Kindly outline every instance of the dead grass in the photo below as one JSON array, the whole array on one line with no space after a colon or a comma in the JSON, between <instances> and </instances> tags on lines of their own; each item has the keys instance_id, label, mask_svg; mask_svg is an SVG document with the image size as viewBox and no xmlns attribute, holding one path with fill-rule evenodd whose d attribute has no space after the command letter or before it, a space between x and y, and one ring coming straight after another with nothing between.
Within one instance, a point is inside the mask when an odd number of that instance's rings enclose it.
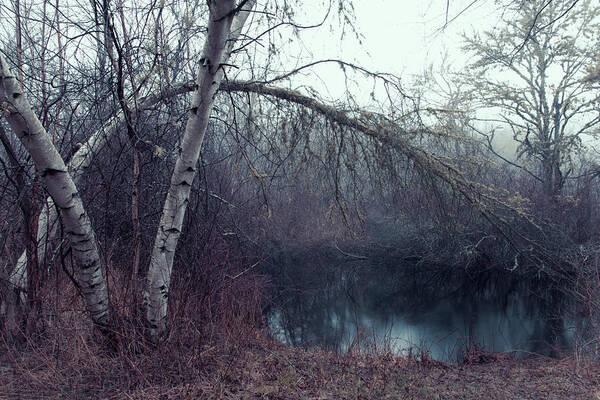
<instances>
[{"instance_id":1,"label":"dead grass","mask_svg":"<svg viewBox=\"0 0 600 400\"><path fill-rule=\"evenodd\" d=\"M490 362L450 366L428 360L418 361L389 354L339 354L318 350L308 351L281 344L255 332L239 342L231 339L207 342L196 340L185 346L177 342L172 342L159 349L146 348L136 354L122 350L119 354L108 352L93 331L76 329L64 332L59 343L28 344L18 351L4 347L1 354L0 381L0 399L146 399L150 400L225 399L464 399L600 399L600 364L591 361L578 365L572 359L556 360L541 358L518 360L505 357L489 358Z\"/></svg>"}]
</instances>

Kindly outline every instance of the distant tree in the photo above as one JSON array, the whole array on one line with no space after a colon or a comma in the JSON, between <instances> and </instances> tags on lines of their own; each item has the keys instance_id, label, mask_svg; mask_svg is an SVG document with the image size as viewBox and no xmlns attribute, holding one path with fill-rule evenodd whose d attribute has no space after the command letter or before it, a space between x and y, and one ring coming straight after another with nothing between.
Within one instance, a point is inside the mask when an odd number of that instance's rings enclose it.
<instances>
[{"instance_id":1,"label":"distant tree","mask_svg":"<svg viewBox=\"0 0 600 400\"><path fill-rule=\"evenodd\" d=\"M463 74L472 89L473 101L481 107L499 111L500 117L496 120L509 127L515 140L519 143L516 165L526 171L541 184L543 196L547 200L561 194L566 180L571 173L574 154L582 148L584 135L596 135L600 117L598 110L600 91L587 77L590 69L597 61L596 47L600 30L600 6L594 1L547 1L535 0L526 2L512 2L507 5L502 17L503 25L483 33L466 36L464 49L473 55L469 70Z\"/></svg>"}]
</instances>

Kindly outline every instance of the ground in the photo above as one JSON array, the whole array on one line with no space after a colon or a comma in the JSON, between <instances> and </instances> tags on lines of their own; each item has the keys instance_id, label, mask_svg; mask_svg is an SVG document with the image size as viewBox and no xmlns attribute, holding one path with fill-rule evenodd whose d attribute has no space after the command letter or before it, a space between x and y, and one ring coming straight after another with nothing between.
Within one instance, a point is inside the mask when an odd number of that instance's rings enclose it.
<instances>
[{"instance_id":1,"label":"ground","mask_svg":"<svg viewBox=\"0 0 600 400\"><path fill-rule=\"evenodd\" d=\"M97 349L86 355L85 348L63 354L60 349L42 351L40 347L31 347L18 353L4 350L0 372L0 399L140 399L154 400L221 399L418 399L454 399L458 400L485 399L555 399L600 400L600 362L569 357L560 360L538 357L518 359L502 354L473 353L463 365L449 365L430 360L426 357L399 357L388 353L368 354L357 352L338 354L321 350L304 350L284 345L263 337L257 337L233 344L205 345L201 348L191 349L180 343L173 345L173 350L129 356L112 354L96 355Z\"/></svg>"}]
</instances>

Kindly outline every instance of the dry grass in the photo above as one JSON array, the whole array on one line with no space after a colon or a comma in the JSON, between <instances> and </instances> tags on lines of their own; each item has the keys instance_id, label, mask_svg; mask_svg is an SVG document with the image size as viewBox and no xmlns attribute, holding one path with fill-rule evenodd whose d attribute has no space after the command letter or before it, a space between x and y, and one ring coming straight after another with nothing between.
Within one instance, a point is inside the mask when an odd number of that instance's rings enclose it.
<instances>
[{"instance_id":1,"label":"dry grass","mask_svg":"<svg viewBox=\"0 0 600 400\"><path fill-rule=\"evenodd\" d=\"M134 356L102 353L102 345L81 333L71 334L68 339L71 345L60 350L38 346L31 346L19 352L4 350L0 378L0 399L146 399L150 400L221 399L506 399L600 399L600 367L594 363L578 366L570 359L560 361L542 358L523 360L499 358L489 363L453 366L398 357L391 354L338 354L322 351L306 351L281 344L259 335L238 344L231 340L201 344L197 342L185 348L171 345L159 350L149 349Z\"/></svg>"}]
</instances>

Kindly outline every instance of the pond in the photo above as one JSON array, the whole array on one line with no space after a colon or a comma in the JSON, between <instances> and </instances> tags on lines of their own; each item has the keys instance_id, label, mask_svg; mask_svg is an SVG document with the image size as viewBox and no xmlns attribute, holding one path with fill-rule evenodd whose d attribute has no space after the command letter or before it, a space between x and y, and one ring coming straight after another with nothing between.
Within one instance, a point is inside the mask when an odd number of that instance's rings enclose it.
<instances>
[{"instance_id":1,"label":"pond","mask_svg":"<svg viewBox=\"0 0 600 400\"><path fill-rule=\"evenodd\" d=\"M487 351L500 352L515 352L516 357L534 353L555 356L572 346L575 324L567 311L573 306L560 292L546 289L543 281L528 279L509 271L480 268L476 270L420 264L390 257L370 257L366 260L341 260L313 249L282 252L272 259L268 272L276 289L268 314L269 327L274 337L284 342L303 347L322 347L342 352L358 348L389 350L399 353L426 354L432 358L448 362L458 362L467 347L477 346Z\"/></svg>"}]
</instances>

